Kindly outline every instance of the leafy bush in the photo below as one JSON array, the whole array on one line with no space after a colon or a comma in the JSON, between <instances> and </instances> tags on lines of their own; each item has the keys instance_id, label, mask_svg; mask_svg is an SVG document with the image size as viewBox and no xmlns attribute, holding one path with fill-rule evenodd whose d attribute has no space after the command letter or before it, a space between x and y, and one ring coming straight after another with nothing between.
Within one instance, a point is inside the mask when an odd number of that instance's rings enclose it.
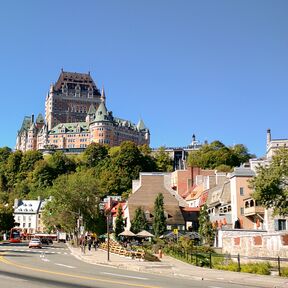
<instances>
[{"instance_id":1,"label":"leafy bush","mask_svg":"<svg viewBox=\"0 0 288 288\"><path fill-rule=\"evenodd\" d=\"M233 262L226 265L224 264L219 264L212 267L220 270L230 271L234 271L237 272L238 270L238 264Z\"/></svg>"},{"instance_id":2,"label":"leafy bush","mask_svg":"<svg viewBox=\"0 0 288 288\"><path fill-rule=\"evenodd\" d=\"M281 269L280 273L281 271L281 276L284 277L288 277L288 267L285 267L281 268Z\"/></svg>"},{"instance_id":3,"label":"leafy bush","mask_svg":"<svg viewBox=\"0 0 288 288\"><path fill-rule=\"evenodd\" d=\"M242 265L241 266L241 272L243 272L255 274L266 275L270 275L270 271L271 265L267 262L265 263L250 263Z\"/></svg>"},{"instance_id":4,"label":"leafy bush","mask_svg":"<svg viewBox=\"0 0 288 288\"><path fill-rule=\"evenodd\" d=\"M270 275L270 271L271 265L268 263L249 263L247 264L241 264L241 272L256 274L263 275ZM212 267L218 269L220 270L233 271L238 271L238 263L232 262L230 259L230 263L224 264L217 264Z\"/></svg>"}]
</instances>

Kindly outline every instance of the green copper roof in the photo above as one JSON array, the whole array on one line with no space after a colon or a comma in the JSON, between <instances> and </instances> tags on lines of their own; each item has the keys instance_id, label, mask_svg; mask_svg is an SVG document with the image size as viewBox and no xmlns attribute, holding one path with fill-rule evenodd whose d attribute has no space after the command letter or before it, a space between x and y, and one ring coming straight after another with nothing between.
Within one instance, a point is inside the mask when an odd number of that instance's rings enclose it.
<instances>
[{"instance_id":1,"label":"green copper roof","mask_svg":"<svg viewBox=\"0 0 288 288\"><path fill-rule=\"evenodd\" d=\"M142 119L140 119L137 125L137 129L140 131L146 129L146 127Z\"/></svg>"},{"instance_id":2,"label":"green copper roof","mask_svg":"<svg viewBox=\"0 0 288 288\"><path fill-rule=\"evenodd\" d=\"M31 117L29 116L25 116L23 121L22 124L20 131L26 130L26 131L31 127L32 121Z\"/></svg>"},{"instance_id":3,"label":"green copper roof","mask_svg":"<svg viewBox=\"0 0 288 288\"><path fill-rule=\"evenodd\" d=\"M75 133L81 133L85 132L85 133L89 132L89 128L88 123L84 122L79 122L77 123L61 123L57 125L52 129L49 132L49 134L60 134L64 133L68 134ZM79 132L79 128L80 128L80 132Z\"/></svg>"},{"instance_id":4,"label":"green copper roof","mask_svg":"<svg viewBox=\"0 0 288 288\"><path fill-rule=\"evenodd\" d=\"M89 108L89 110L87 114L90 115L97 113L96 112L96 110L93 104L91 104Z\"/></svg>"},{"instance_id":5,"label":"green copper roof","mask_svg":"<svg viewBox=\"0 0 288 288\"><path fill-rule=\"evenodd\" d=\"M38 124L39 123L44 123L44 118L41 113L39 113L36 119L36 123Z\"/></svg>"},{"instance_id":6,"label":"green copper roof","mask_svg":"<svg viewBox=\"0 0 288 288\"><path fill-rule=\"evenodd\" d=\"M104 102L101 102L95 114L95 121L105 121L109 120L108 117L108 112Z\"/></svg>"}]
</instances>

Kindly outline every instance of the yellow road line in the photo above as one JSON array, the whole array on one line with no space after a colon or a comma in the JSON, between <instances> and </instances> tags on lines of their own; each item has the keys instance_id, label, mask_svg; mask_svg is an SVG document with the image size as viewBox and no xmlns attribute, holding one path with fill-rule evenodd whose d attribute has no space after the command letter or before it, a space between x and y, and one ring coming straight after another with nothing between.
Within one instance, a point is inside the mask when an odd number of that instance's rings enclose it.
<instances>
[{"instance_id":1,"label":"yellow road line","mask_svg":"<svg viewBox=\"0 0 288 288\"><path fill-rule=\"evenodd\" d=\"M0 256L0 262L19 268L21 268L34 271L41 272L45 273L50 274L75 278L86 280L100 281L102 282L116 284L124 285L129 286L137 287L152 288L160 288L157 286L153 286L141 284L137 284L133 283L133 284L125 282L116 281L110 280L106 280L99 278L90 277L86 276L76 275L66 273L58 272L51 271L22 265L15 263L5 258L3 257L5 256Z\"/></svg>"}]
</instances>

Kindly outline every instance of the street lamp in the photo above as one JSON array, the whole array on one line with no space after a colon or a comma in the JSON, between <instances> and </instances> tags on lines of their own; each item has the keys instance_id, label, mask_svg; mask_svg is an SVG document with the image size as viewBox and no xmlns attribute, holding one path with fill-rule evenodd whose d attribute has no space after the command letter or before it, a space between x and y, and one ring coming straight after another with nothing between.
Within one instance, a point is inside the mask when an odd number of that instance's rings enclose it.
<instances>
[{"instance_id":1,"label":"street lamp","mask_svg":"<svg viewBox=\"0 0 288 288\"><path fill-rule=\"evenodd\" d=\"M111 210L107 211L106 219L107 225L107 261L110 261L110 211Z\"/></svg>"}]
</instances>

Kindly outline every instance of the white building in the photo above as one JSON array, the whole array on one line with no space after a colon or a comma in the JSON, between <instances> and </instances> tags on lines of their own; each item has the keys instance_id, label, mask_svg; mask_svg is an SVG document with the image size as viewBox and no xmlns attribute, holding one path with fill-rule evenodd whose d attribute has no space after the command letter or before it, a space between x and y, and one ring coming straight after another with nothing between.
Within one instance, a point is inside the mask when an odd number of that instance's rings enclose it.
<instances>
[{"instance_id":1,"label":"white building","mask_svg":"<svg viewBox=\"0 0 288 288\"><path fill-rule=\"evenodd\" d=\"M46 205L47 200L41 200L39 197L38 200L23 200L15 199L14 202L14 216L15 222L19 224L19 228L21 229L23 233L28 234L32 234L38 232L43 232L44 229L43 224L41 218L42 214L41 212L44 207L45 203Z\"/></svg>"}]
</instances>

